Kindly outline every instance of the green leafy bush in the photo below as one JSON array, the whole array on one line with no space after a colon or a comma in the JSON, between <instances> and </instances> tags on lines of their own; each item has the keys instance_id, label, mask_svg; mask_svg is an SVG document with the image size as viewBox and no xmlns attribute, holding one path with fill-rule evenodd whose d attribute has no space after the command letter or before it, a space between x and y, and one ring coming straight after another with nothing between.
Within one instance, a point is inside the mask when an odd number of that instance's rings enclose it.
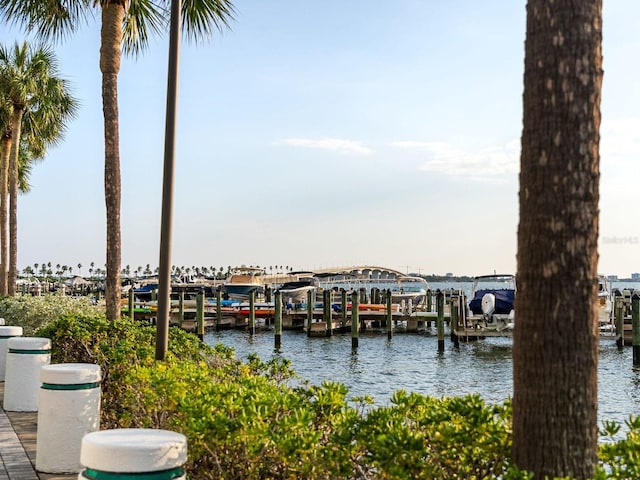
<instances>
[{"instance_id":1,"label":"green leafy bush","mask_svg":"<svg viewBox=\"0 0 640 480\"><path fill-rule=\"evenodd\" d=\"M126 414L122 401L126 391L131 387L123 381L128 372L136 366L153 365L155 361L156 328L148 325L133 321L126 317L117 322L107 321L103 312L89 312L81 315L60 317L37 330L36 335L52 339L52 363L92 363L100 365L102 372L102 407L101 418L102 428L114 428L120 425L120 416ZM170 328L167 361L179 359L195 362L205 361L222 362L233 356L233 350L220 347L216 351L199 341L196 337L177 328Z\"/></svg>"},{"instance_id":2,"label":"green leafy bush","mask_svg":"<svg viewBox=\"0 0 640 480\"><path fill-rule=\"evenodd\" d=\"M25 336L31 336L39 328L63 316L74 315L99 314L104 310L91 304L87 297L74 297L54 295L34 296L25 295L21 296L0 298L0 317L4 318L7 325L22 326Z\"/></svg>"},{"instance_id":3,"label":"green leafy bush","mask_svg":"<svg viewBox=\"0 0 640 480\"><path fill-rule=\"evenodd\" d=\"M378 470L386 472L385 478L409 478L420 479L443 478L498 478L507 472L511 446L511 406L509 402L503 405L489 406L477 395L439 399L402 391L398 391L392 396L392 406L377 408L369 413L358 429L356 439L363 444L367 462Z\"/></svg>"},{"instance_id":4,"label":"green leafy bush","mask_svg":"<svg viewBox=\"0 0 640 480\"><path fill-rule=\"evenodd\" d=\"M640 417L635 417L631 416L625 423L627 430L625 437L621 439L616 438L620 431L621 425L614 422L605 422L600 433L606 440L601 444L599 449L600 469L597 479L636 479L640 478Z\"/></svg>"}]
</instances>

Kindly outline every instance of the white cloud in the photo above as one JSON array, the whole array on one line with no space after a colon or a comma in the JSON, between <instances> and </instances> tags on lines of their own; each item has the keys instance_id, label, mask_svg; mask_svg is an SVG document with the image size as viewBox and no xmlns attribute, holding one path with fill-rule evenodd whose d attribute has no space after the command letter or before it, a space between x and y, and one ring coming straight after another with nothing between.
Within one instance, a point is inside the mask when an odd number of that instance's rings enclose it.
<instances>
[{"instance_id":1,"label":"white cloud","mask_svg":"<svg viewBox=\"0 0 640 480\"><path fill-rule=\"evenodd\" d=\"M368 155L374 153L370 148L366 147L359 142L348 140L330 138L316 139L294 138L290 138L276 142L279 144L307 148L320 149L336 151L343 154Z\"/></svg>"},{"instance_id":2,"label":"white cloud","mask_svg":"<svg viewBox=\"0 0 640 480\"><path fill-rule=\"evenodd\" d=\"M425 142L407 141L395 142L391 145L400 148L421 152L426 158L420 168L421 170L440 173L451 176L465 177L477 180L489 181L498 181L519 171L519 162L520 142L516 140L509 143L505 146L481 150L477 152L465 151L443 142Z\"/></svg>"}]
</instances>

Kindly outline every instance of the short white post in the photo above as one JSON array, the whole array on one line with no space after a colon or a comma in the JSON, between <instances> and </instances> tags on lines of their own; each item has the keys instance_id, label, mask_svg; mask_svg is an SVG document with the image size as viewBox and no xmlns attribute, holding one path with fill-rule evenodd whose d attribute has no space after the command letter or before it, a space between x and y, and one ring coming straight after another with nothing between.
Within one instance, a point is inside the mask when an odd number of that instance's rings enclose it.
<instances>
[{"instance_id":1,"label":"short white post","mask_svg":"<svg viewBox=\"0 0 640 480\"><path fill-rule=\"evenodd\" d=\"M6 359L6 366L3 407L5 411L34 412L38 410L38 396L40 384L40 371L41 367L50 363L51 355L51 342L49 338L31 337L16 337L8 339L8 349Z\"/></svg>"},{"instance_id":2,"label":"short white post","mask_svg":"<svg viewBox=\"0 0 640 480\"><path fill-rule=\"evenodd\" d=\"M4 319L0 318L1 321L0 326L0 381L5 381L6 358L8 347L8 341L10 338L22 336L23 332L23 328L18 326L4 326Z\"/></svg>"},{"instance_id":3,"label":"short white post","mask_svg":"<svg viewBox=\"0 0 640 480\"><path fill-rule=\"evenodd\" d=\"M101 372L99 365L80 363L64 363L43 366L40 371L41 385L39 395L36 448L36 471L50 473L77 473L81 471L80 456L81 442L84 435L99 430L101 390L100 388Z\"/></svg>"},{"instance_id":4,"label":"short white post","mask_svg":"<svg viewBox=\"0 0 640 480\"><path fill-rule=\"evenodd\" d=\"M187 459L187 441L184 435L172 431L151 429L113 429L89 433L83 437L81 447L81 463L85 468L78 476L78 480L98 480L103 478L127 480L133 478L152 478L156 480L186 480L186 474L184 469Z\"/></svg>"}]
</instances>

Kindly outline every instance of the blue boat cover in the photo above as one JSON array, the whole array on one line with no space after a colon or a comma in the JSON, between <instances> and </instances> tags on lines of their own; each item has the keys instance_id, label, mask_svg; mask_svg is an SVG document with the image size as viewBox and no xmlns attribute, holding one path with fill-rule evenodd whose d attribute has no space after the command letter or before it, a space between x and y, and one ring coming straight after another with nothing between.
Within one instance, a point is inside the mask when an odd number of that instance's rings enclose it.
<instances>
[{"instance_id":1,"label":"blue boat cover","mask_svg":"<svg viewBox=\"0 0 640 480\"><path fill-rule=\"evenodd\" d=\"M494 313L499 314L509 314L514 307L515 291L511 289L483 289L475 291L474 298L469 303L469 307L473 314L479 315L482 314L482 299L485 294L490 293L494 294L495 298L495 309Z\"/></svg>"}]
</instances>

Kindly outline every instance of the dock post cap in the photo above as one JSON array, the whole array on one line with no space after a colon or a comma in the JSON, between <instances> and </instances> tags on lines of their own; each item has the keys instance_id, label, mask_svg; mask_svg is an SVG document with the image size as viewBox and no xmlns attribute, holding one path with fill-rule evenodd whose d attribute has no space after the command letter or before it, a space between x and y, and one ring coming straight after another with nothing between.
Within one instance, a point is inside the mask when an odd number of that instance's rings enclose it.
<instances>
[{"instance_id":1,"label":"dock post cap","mask_svg":"<svg viewBox=\"0 0 640 480\"><path fill-rule=\"evenodd\" d=\"M0 324L0 339L9 337L22 336L23 334L23 327L19 326L7 326L3 324Z\"/></svg>"},{"instance_id":2,"label":"dock post cap","mask_svg":"<svg viewBox=\"0 0 640 480\"><path fill-rule=\"evenodd\" d=\"M23 352L34 352L49 353L51 346L51 341L49 338L35 337L26 337L19 336L8 339L7 345L10 353Z\"/></svg>"},{"instance_id":3,"label":"dock post cap","mask_svg":"<svg viewBox=\"0 0 640 480\"><path fill-rule=\"evenodd\" d=\"M182 467L187 461L187 441L185 435L175 432L157 429L145 429L126 428L96 431L86 434L82 439L80 463L85 467L93 470L117 473L142 473L163 471Z\"/></svg>"},{"instance_id":4,"label":"dock post cap","mask_svg":"<svg viewBox=\"0 0 640 480\"><path fill-rule=\"evenodd\" d=\"M101 382L101 369L99 365L86 363L62 363L60 364L52 364L41 367L40 374L40 379L43 384L60 385L72 385L93 384Z\"/></svg>"}]
</instances>

